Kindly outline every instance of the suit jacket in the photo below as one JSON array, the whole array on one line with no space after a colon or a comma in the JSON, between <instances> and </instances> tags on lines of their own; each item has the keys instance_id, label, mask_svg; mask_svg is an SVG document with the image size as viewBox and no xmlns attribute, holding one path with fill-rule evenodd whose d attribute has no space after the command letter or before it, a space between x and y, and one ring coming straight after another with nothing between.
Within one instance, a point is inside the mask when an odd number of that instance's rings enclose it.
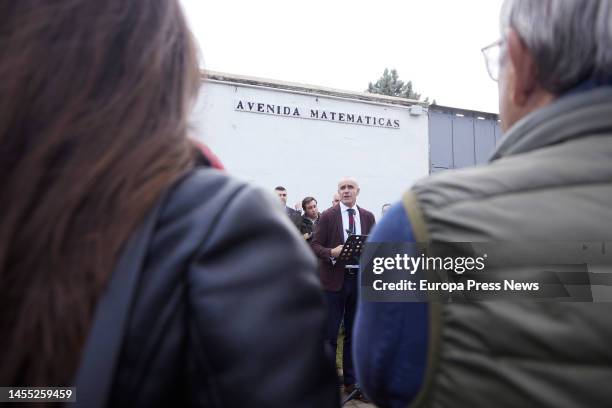
<instances>
[{"instance_id":1,"label":"suit jacket","mask_svg":"<svg viewBox=\"0 0 612 408\"><path fill-rule=\"evenodd\" d=\"M290 207L286 206L285 205L285 210L293 225L295 225L298 230L300 230L302 222L302 214L298 211Z\"/></svg>"},{"instance_id":2,"label":"suit jacket","mask_svg":"<svg viewBox=\"0 0 612 408\"><path fill-rule=\"evenodd\" d=\"M337 262L334 266L330 260L331 254L331 249L344 243L344 231L342 223L341 209L340 204L326 210L321 214L318 225L315 229L311 245L318 258L319 266L319 274L323 288L328 291L340 291L344 282L345 264L341 262ZM359 211L362 235L369 234L375 223L375 218L373 214L367 210L357 206Z\"/></svg>"}]
</instances>

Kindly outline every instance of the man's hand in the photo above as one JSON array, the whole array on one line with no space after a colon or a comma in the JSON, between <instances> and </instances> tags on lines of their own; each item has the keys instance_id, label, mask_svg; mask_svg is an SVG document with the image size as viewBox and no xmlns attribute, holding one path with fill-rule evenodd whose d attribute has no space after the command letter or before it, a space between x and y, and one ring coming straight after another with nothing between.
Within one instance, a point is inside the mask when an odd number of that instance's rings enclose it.
<instances>
[{"instance_id":1,"label":"man's hand","mask_svg":"<svg viewBox=\"0 0 612 408\"><path fill-rule=\"evenodd\" d=\"M341 252L343 248L343 245L340 245L332 249L331 250L331 256L336 257L338 257Z\"/></svg>"},{"instance_id":2,"label":"man's hand","mask_svg":"<svg viewBox=\"0 0 612 408\"><path fill-rule=\"evenodd\" d=\"M311 238L312 234L313 233L304 233L303 236L305 240L307 240Z\"/></svg>"}]
</instances>

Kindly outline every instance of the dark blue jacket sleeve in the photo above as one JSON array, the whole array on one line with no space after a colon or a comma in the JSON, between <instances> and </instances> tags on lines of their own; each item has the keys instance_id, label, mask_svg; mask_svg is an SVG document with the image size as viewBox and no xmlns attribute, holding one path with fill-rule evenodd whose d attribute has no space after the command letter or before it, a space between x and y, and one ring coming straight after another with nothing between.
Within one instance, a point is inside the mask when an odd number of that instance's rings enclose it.
<instances>
[{"instance_id":1,"label":"dark blue jacket sleeve","mask_svg":"<svg viewBox=\"0 0 612 408\"><path fill-rule=\"evenodd\" d=\"M428 338L427 303L405 302L367 302L360 299L353 338L355 343L353 351L357 377L362 389L368 397L380 407L405 407L415 398L422 384L425 370ZM369 238L369 242L415 242L411 224L402 205L398 203L390 209L373 231Z\"/></svg>"}]
</instances>

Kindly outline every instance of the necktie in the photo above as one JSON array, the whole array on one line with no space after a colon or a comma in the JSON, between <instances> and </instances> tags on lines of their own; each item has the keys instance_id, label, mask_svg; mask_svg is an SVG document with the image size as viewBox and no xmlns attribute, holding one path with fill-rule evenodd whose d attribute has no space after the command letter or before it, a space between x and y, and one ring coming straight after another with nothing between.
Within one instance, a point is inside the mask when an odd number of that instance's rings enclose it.
<instances>
[{"instance_id":1,"label":"necktie","mask_svg":"<svg viewBox=\"0 0 612 408\"><path fill-rule=\"evenodd\" d=\"M355 220L354 218L355 210L351 208L351 209L346 210L348 211L349 221L349 228L348 228L352 235L356 233Z\"/></svg>"}]
</instances>

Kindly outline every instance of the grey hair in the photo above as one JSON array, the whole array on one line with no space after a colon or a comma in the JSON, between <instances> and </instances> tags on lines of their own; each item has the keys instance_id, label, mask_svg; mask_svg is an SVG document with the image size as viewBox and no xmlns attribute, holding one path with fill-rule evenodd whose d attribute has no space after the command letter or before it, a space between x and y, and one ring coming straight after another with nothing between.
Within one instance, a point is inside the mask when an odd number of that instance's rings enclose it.
<instances>
[{"instance_id":1,"label":"grey hair","mask_svg":"<svg viewBox=\"0 0 612 408\"><path fill-rule=\"evenodd\" d=\"M541 86L548 91L558 95L586 80L609 81L612 76L612 0L505 0L501 13L501 27L503 36L508 28L513 28L521 38L534 57L538 70L538 79Z\"/></svg>"}]
</instances>

